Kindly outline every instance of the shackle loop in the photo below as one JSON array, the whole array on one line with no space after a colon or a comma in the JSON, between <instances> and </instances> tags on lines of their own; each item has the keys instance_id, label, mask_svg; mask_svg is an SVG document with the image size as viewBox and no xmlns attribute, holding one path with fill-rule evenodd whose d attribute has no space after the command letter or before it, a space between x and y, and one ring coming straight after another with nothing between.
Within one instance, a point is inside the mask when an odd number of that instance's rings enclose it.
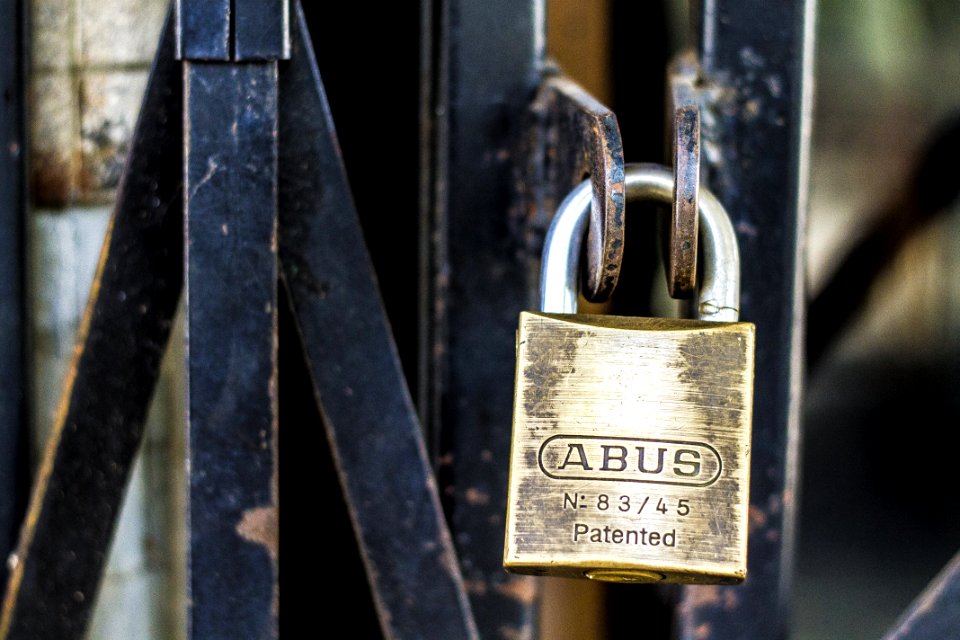
<instances>
[{"instance_id":1,"label":"shackle loop","mask_svg":"<svg viewBox=\"0 0 960 640\"><path fill-rule=\"evenodd\" d=\"M543 312L576 314L580 280L579 265L582 245L590 212L592 194L590 181L586 180L573 189L560 205L548 231L543 252L540 285L540 307ZM700 188L699 208L700 217L699 230L703 254L702 276L696 301L697 317L702 320L719 321L737 321L739 316L740 272L738 245L732 224L723 206L708 190ZM667 204L672 203L674 186L673 171L658 164L639 163L625 165L625 201L654 200Z\"/></svg>"}]
</instances>

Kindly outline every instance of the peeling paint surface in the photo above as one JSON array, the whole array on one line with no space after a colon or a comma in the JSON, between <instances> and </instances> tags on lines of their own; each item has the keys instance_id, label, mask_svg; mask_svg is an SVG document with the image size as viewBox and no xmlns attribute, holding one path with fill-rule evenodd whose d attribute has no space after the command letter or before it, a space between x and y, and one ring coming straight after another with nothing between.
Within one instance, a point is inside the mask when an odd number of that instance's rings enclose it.
<instances>
[{"instance_id":1,"label":"peeling paint surface","mask_svg":"<svg viewBox=\"0 0 960 640\"><path fill-rule=\"evenodd\" d=\"M250 510L244 512L243 517L236 529L238 534L247 541L264 547L275 561L278 556L279 542L278 511L276 507L261 507Z\"/></svg>"}]
</instances>

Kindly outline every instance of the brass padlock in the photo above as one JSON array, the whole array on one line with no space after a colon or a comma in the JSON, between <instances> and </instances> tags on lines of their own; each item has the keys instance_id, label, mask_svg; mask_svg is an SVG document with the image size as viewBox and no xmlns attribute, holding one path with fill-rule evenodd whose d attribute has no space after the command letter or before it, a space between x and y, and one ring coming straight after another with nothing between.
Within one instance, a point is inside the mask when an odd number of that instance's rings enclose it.
<instances>
[{"instance_id":1,"label":"brass padlock","mask_svg":"<svg viewBox=\"0 0 960 640\"><path fill-rule=\"evenodd\" d=\"M612 582L741 583L746 576L750 450L755 327L739 321L739 253L731 222L717 199L703 189L699 200L702 275L696 303L699 319L645 318L574 314L577 306L580 249L591 204L590 184L585 181L563 202L548 233L541 272L541 313L522 312L517 337L517 367L503 567L514 573L587 578ZM656 165L627 165L626 200L653 199L669 203L673 193L672 172Z\"/></svg>"}]
</instances>

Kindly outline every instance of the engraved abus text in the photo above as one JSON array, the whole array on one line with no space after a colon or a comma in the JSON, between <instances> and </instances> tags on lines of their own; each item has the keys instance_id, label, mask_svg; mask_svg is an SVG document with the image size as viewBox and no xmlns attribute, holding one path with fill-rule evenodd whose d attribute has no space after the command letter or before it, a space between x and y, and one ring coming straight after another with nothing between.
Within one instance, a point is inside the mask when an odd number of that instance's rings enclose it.
<instances>
[{"instance_id":1,"label":"engraved abus text","mask_svg":"<svg viewBox=\"0 0 960 640\"><path fill-rule=\"evenodd\" d=\"M709 444L701 442L618 437L556 435L542 442L538 457L540 468L549 477L559 479L605 480L703 487L714 483L720 477L722 462L717 450Z\"/></svg>"}]
</instances>

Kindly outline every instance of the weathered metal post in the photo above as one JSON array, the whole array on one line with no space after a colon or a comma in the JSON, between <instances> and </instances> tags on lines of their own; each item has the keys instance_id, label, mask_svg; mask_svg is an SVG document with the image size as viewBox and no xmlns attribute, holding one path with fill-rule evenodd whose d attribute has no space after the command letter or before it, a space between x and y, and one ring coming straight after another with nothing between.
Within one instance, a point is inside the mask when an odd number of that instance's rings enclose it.
<instances>
[{"instance_id":1,"label":"weathered metal post","mask_svg":"<svg viewBox=\"0 0 960 640\"><path fill-rule=\"evenodd\" d=\"M525 240L526 212L513 209L518 142L525 134L527 111L540 81L544 51L544 0L477 2L437 0L423 4L423 77L427 83L422 107L423 127L422 221L424 268L421 344L421 408L438 457L438 480L481 638L530 638L534 632L538 587L534 579L507 575L501 567L514 368L514 337L517 313L532 301L534 286L529 260L536 257Z\"/></svg>"},{"instance_id":2,"label":"weathered metal post","mask_svg":"<svg viewBox=\"0 0 960 640\"><path fill-rule=\"evenodd\" d=\"M693 18L697 28L699 59L705 82L716 97L703 114L703 179L727 208L737 233L742 263L741 315L757 326L756 375L751 479L748 581L739 587L685 587L677 617L679 638L729 638L784 639L788 633L795 526L801 381L803 372L801 344L805 304L803 293L803 234L806 203L810 120L813 2L803 0L781 3L705 0L693 4Z\"/></svg>"},{"instance_id":3,"label":"weathered metal post","mask_svg":"<svg viewBox=\"0 0 960 640\"><path fill-rule=\"evenodd\" d=\"M286 2L180 0L177 4L179 56L184 60L185 252L188 380L190 504L189 531L189 636L193 638L273 638L278 636L279 592L278 581L278 482L277 353L278 61L289 57L289 7Z\"/></svg>"}]
</instances>

